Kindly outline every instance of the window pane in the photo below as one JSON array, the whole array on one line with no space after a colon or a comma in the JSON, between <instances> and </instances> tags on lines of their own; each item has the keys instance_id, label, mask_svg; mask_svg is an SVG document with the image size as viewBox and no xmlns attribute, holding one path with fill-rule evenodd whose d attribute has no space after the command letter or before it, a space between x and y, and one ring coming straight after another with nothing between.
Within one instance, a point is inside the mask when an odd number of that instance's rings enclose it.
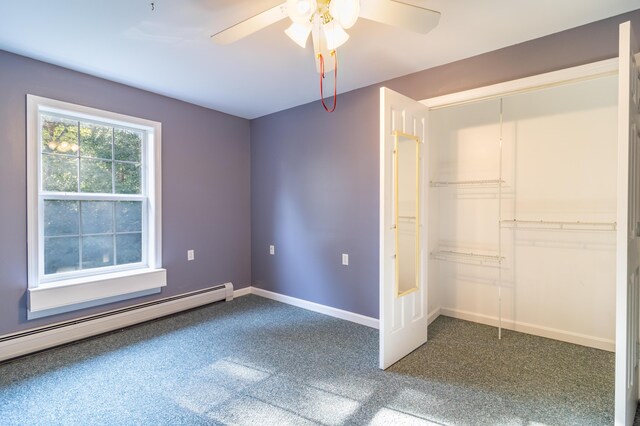
<instances>
[{"instance_id":1,"label":"window pane","mask_svg":"<svg viewBox=\"0 0 640 426\"><path fill-rule=\"evenodd\" d=\"M42 158L42 185L44 191L69 192L77 192L78 188L77 171L77 158L59 155L43 155Z\"/></svg>"},{"instance_id":2,"label":"window pane","mask_svg":"<svg viewBox=\"0 0 640 426\"><path fill-rule=\"evenodd\" d=\"M120 194L141 194L141 179L140 166L139 164L123 163L116 163L115 186L115 193Z\"/></svg>"},{"instance_id":3,"label":"window pane","mask_svg":"<svg viewBox=\"0 0 640 426\"><path fill-rule=\"evenodd\" d=\"M88 157L108 159L112 159L112 128L110 127L85 123L81 123L80 128L80 155L83 157Z\"/></svg>"},{"instance_id":4,"label":"window pane","mask_svg":"<svg viewBox=\"0 0 640 426\"><path fill-rule=\"evenodd\" d=\"M78 121L60 118L42 114L42 153L53 153L51 152L73 154L78 151Z\"/></svg>"},{"instance_id":5,"label":"window pane","mask_svg":"<svg viewBox=\"0 0 640 426\"><path fill-rule=\"evenodd\" d=\"M44 252L45 274L51 274L79 269L79 237L54 237L56 238L46 237L44 243Z\"/></svg>"},{"instance_id":6,"label":"window pane","mask_svg":"<svg viewBox=\"0 0 640 426\"><path fill-rule=\"evenodd\" d=\"M142 261L142 252L141 233L116 235L116 242L117 264L137 263Z\"/></svg>"},{"instance_id":7,"label":"window pane","mask_svg":"<svg viewBox=\"0 0 640 426\"><path fill-rule=\"evenodd\" d=\"M82 238L82 269L88 269L113 265L113 238L112 234L107 236L91 236Z\"/></svg>"},{"instance_id":8,"label":"window pane","mask_svg":"<svg viewBox=\"0 0 640 426\"><path fill-rule=\"evenodd\" d=\"M112 193L112 162L108 161L87 159L83 158L80 164L80 188L82 192L97 193Z\"/></svg>"},{"instance_id":9,"label":"window pane","mask_svg":"<svg viewBox=\"0 0 640 426\"><path fill-rule=\"evenodd\" d=\"M84 201L81 203L82 209L82 234L94 234L113 233L113 202L105 201Z\"/></svg>"},{"instance_id":10,"label":"window pane","mask_svg":"<svg viewBox=\"0 0 640 426\"><path fill-rule=\"evenodd\" d=\"M132 130L114 129L115 149L115 159L122 161L141 162L142 132L138 132Z\"/></svg>"},{"instance_id":11,"label":"window pane","mask_svg":"<svg viewBox=\"0 0 640 426\"><path fill-rule=\"evenodd\" d=\"M140 232L142 229L142 202L116 202L116 232Z\"/></svg>"},{"instance_id":12,"label":"window pane","mask_svg":"<svg viewBox=\"0 0 640 426\"><path fill-rule=\"evenodd\" d=\"M51 236L74 235L79 235L79 226L78 201L66 201L44 200L44 236Z\"/></svg>"}]
</instances>

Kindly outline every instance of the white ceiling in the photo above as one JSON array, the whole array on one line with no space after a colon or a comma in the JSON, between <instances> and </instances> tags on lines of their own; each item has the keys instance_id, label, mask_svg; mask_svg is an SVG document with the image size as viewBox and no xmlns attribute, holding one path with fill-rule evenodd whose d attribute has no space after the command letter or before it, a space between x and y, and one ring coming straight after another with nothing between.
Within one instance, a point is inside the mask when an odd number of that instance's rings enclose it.
<instances>
[{"instance_id":1,"label":"white ceiling","mask_svg":"<svg viewBox=\"0 0 640 426\"><path fill-rule=\"evenodd\" d=\"M211 43L208 36L285 0L155 0L155 11L151 11L150 0L0 0L0 49L6 50L246 118L253 118L319 99L318 78L311 49L302 50L283 33L287 23L283 21L230 45L222 46ZM439 26L429 34L420 35L362 19L349 31L351 38L340 50L339 93L347 91L553 33L639 8L637 0L404 0L442 13Z\"/></svg>"}]
</instances>

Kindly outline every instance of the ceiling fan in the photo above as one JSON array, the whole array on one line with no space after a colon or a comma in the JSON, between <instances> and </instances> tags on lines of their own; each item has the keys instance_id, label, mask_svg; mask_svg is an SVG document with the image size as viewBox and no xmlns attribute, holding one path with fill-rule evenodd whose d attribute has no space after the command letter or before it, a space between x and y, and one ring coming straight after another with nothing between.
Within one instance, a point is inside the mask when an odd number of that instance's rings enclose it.
<instances>
[{"instance_id":1,"label":"ceiling fan","mask_svg":"<svg viewBox=\"0 0 640 426\"><path fill-rule=\"evenodd\" d=\"M438 24L440 13L432 10L395 0L287 0L287 1L240 22L211 36L212 40L220 44L232 43L288 17L293 21L284 32L299 46L305 49L310 33L312 37L317 70L320 74L320 87L322 104L327 112L333 112L336 106L337 86L334 78L334 104L330 110L324 102L323 81L325 73L333 70L337 79L337 49L347 41L349 36L346 30L352 27L359 17L419 33L426 34ZM333 61L326 60L333 57Z\"/></svg>"}]
</instances>

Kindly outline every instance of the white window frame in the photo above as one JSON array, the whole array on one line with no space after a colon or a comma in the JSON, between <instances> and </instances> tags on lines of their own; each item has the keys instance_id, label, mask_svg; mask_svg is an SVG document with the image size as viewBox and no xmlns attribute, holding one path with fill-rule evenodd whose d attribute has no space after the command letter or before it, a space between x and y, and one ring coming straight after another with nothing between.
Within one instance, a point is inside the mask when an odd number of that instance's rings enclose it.
<instances>
[{"instance_id":1,"label":"white window frame","mask_svg":"<svg viewBox=\"0 0 640 426\"><path fill-rule=\"evenodd\" d=\"M161 200L161 123L153 121L27 94L27 209L28 231L28 284L29 304L27 314L29 319L37 318L160 292L162 287L166 286L166 270L162 269ZM41 113L66 116L75 119L144 131L142 180L143 194L126 197L143 201L143 223L142 262L133 264L60 273L52 275L44 275L44 268L43 197L41 193ZM100 199L101 195L77 193L58 193L55 199Z\"/></svg>"}]
</instances>

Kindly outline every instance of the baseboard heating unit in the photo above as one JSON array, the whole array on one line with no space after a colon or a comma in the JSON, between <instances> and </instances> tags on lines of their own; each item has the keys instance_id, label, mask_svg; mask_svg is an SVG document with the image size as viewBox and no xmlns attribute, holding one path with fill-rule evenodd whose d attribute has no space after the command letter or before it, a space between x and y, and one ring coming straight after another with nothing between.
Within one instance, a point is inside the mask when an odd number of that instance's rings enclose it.
<instances>
[{"instance_id":1,"label":"baseboard heating unit","mask_svg":"<svg viewBox=\"0 0 640 426\"><path fill-rule=\"evenodd\" d=\"M0 362L17 357L111 331L204 305L222 300L229 301L233 299L233 283L226 283L221 285L192 292L156 300L81 318L32 329L7 335L0 336Z\"/></svg>"}]
</instances>

